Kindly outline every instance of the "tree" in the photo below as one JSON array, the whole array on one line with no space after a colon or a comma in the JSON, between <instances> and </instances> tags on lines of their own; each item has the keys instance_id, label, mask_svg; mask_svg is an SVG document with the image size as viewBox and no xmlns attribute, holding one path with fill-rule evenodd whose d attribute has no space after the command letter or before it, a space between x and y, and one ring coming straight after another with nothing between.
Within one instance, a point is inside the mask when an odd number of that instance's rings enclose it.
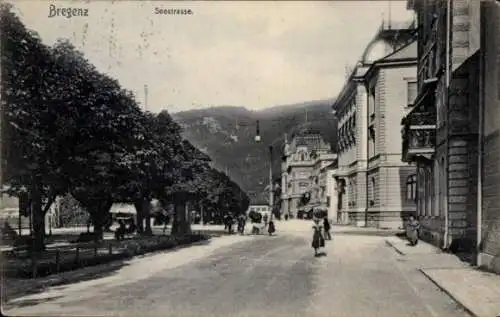
<instances>
[{"instance_id":1,"label":"tree","mask_svg":"<svg viewBox=\"0 0 500 317\"><path fill-rule=\"evenodd\" d=\"M117 81L106 75L100 73L69 42L61 41L55 45L53 52L57 65L64 70L63 76L70 85L62 85L59 91L59 99L64 101L66 115L65 119L73 123L68 132L64 143L68 148L68 159L62 170L71 193L85 208L90 214L96 235L96 240L102 238L103 228L110 218L109 211L114 201L120 178L120 173L125 169L132 169L136 160L130 159L131 153L136 153L144 139L146 134L143 116L131 92L122 89Z\"/></svg>"},{"instance_id":2,"label":"tree","mask_svg":"<svg viewBox=\"0 0 500 317\"><path fill-rule=\"evenodd\" d=\"M49 48L43 44L36 34L27 30L18 17L11 12L11 6L7 4L0 4L2 53L2 87L3 91L2 108L2 182L8 186L7 192L18 197L21 191L27 191L31 201L31 211L33 216L34 246L35 250L44 249L44 217L57 195L64 193L66 186L60 172L67 159L67 152L63 141L66 121L60 119L65 114L59 112L61 102L57 97L57 91L64 82L61 78L60 70L54 62Z\"/></svg>"}]
</instances>

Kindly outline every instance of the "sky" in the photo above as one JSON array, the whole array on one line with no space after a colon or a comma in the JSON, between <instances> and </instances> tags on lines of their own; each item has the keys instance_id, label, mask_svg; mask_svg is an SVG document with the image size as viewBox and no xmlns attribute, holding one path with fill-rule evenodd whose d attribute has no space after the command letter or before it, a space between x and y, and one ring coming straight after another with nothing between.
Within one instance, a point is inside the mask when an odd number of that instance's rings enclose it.
<instances>
[{"instance_id":1,"label":"sky","mask_svg":"<svg viewBox=\"0 0 500 317\"><path fill-rule=\"evenodd\" d=\"M291 2L261 1L252 2L234 1L230 2L188 1L54 1L16 0L13 4L23 23L39 34L45 44L52 45L60 38L67 38L100 70L119 80L123 87L134 92L137 100L144 109L155 112L165 109L171 112L215 106L242 106L252 110L313 100L331 99L337 96L345 82L346 66L355 64L383 21L390 17L395 22L411 20L412 13L406 10L406 1L358 1L295 1ZM68 18L63 16L48 17L51 3L57 8L88 8L88 15ZM156 8L169 9L173 8L192 9L193 15L167 15L155 14Z\"/></svg>"}]
</instances>

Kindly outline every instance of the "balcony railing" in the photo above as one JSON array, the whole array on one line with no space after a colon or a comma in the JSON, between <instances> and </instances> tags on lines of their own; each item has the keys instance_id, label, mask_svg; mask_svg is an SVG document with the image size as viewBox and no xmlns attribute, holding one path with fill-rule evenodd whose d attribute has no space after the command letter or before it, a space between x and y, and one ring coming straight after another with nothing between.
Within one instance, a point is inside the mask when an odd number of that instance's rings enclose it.
<instances>
[{"instance_id":1,"label":"balcony railing","mask_svg":"<svg viewBox=\"0 0 500 317\"><path fill-rule=\"evenodd\" d=\"M411 113L406 117L404 121L404 125L414 126L431 125L435 125L437 120L436 115L435 113L427 112L415 112Z\"/></svg>"},{"instance_id":2,"label":"balcony railing","mask_svg":"<svg viewBox=\"0 0 500 317\"><path fill-rule=\"evenodd\" d=\"M418 126L406 127L403 136L403 161L408 162L413 161L416 156L422 156L428 159L434 154L436 143L436 131L435 127L425 126L418 127Z\"/></svg>"},{"instance_id":3,"label":"balcony railing","mask_svg":"<svg viewBox=\"0 0 500 317\"><path fill-rule=\"evenodd\" d=\"M410 113L403 121L404 127L402 132L403 144L403 155L402 159L406 162L412 162L418 157L422 157L429 159L432 157L435 151L436 141L436 115L433 113L416 113Z\"/></svg>"}]
</instances>

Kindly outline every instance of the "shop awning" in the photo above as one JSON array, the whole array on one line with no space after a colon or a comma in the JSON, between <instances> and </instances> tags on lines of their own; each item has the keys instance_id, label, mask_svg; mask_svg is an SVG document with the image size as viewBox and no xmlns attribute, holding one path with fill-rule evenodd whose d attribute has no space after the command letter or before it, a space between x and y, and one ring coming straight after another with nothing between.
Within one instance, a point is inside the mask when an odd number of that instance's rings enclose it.
<instances>
[{"instance_id":1,"label":"shop awning","mask_svg":"<svg viewBox=\"0 0 500 317\"><path fill-rule=\"evenodd\" d=\"M116 203L114 204L113 204L110 210L110 213L115 214L127 214L134 215L136 214L136 210L134 205L132 204Z\"/></svg>"}]
</instances>

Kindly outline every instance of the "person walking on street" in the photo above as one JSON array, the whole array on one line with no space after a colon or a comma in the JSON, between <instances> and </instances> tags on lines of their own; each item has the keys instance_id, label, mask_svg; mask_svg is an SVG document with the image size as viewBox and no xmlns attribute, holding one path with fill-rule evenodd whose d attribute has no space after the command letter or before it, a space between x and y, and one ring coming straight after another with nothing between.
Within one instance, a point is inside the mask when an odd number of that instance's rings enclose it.
<instances>
[{"instance_id":1,"label":"person walking on street","mask_svg":"<svg viewBox=\"0 0 500 317\"><path fill-rule=\"evenodd\" d=\"M269 224L268 229L269 236L272 236L275 231L275 225L273 220L270 220Z\"/></svg>"},{"instance_id":2,"label":"person walking on street","mask_svg":"<svg viewBox=\"0 0 500 317\"><path fill-rule=\"evenodd\" d=\"M331 240L331 233L330 235L331 226L329 221L327 217L325 217L323 221L324 230L325 234L325 239L327 240Z\"/></svg>"},{"instance_id":3,"label":"person walking on street","mask_svg":"<svg viewBox=\"0 0 500 317\"><path fill-rule=\"evenodd\" d=\"M413 215L411 215L407 224L407 229L406 227L407 232L407 236L411 246L416 246L418 243L419 236L420 224L415 218Z\"/></svg>"},{"instance_id":4,"label":"person walking on street","mask_svg":"<svg viewBox=\"0 0 500 317\"><path fill-rule=\"evenodd\" d=\"M318 218L314 219L313 232L312 246L314 250L315 254L315 256L319 256L318 250L326 245L325 244L324 238L322 232L322 227Z\"/></svg>"},{"instance_id":5,"label":"person walking on street","mask_svg":"<svg viewBox=\"0 0 500 317\"><path fill-rule=\"evenodd\" d=\"M244 234L246 218L244 215L240 215L238 218L238 232L242 235Z\"/></svg>"}]
</instances>

